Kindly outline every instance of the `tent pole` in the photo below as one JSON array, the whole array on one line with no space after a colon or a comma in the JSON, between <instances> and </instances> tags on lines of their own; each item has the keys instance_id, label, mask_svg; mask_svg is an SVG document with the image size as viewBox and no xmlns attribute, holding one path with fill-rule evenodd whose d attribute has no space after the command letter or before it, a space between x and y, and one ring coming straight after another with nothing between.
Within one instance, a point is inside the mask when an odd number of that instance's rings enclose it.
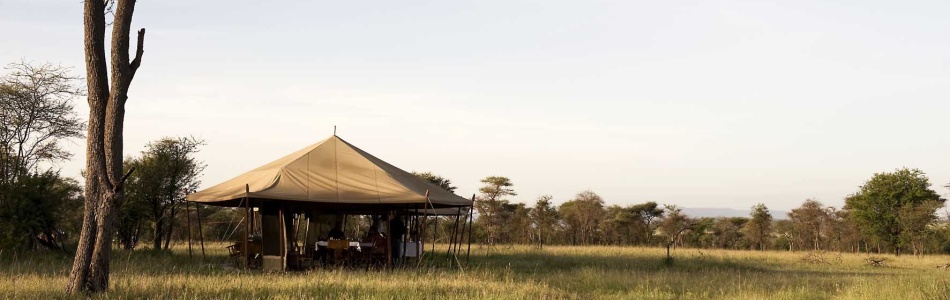
<instances>
[{"instance_id":1,"label":"tent pole","mask_svg":"<svg viewBox=\"0 0 950 300\"><path fill-rule=\"evenodd\" d=\"M461 225L460 231L458 235L455 251L456 256L460 253L461 249L461 243L462 243L465 236L467 216L463 216L462 213L461 207L460 207L458 215L460 219L460 227Z\"/></svg>"},{"instance_id":2,"label":"tent pole","mask_svg":"<svg viewBox=\"0 0 950 300\"><path fill-rule=\"evenodd\" d=\"M455 244L456 237L457 233L458 219L458 215L456 215L456 219L454 225L452 235L449 241L450 242L446 252L447 258L449 255L452 251Z\"/></svg>"},{"instance_id":3,"label":"tent pole","mask_svg":"<svg viewBox=\"0 0 950 300\"><path fill-rule=\"evenodd\" d=\"M433 235L433 239L431 247L433 255L435 254L435 245L438 239L438 235L441 228L440 229L439 223L440 217L437 215L433 215L434 222Z\"/></svg>"},{"instance_id":4,"label":"tent pole","mask_svg":"<svg viewBox=\"0 0 950 300\"><path fill-rule=\"evenodd\" d=\"M407 234L404 234L400 241L401 245L402 243L402 248L401 255L400 259L405 263L406 259L406 255L407 245L406 241L407 239ZM404 209L403 211L404 215L408 217L408 209ZM403 232L407 232L406 231L407 228L403 228ZM402 223L404 227L405 226L404 222L400 221L400 223Z\"/></svg>"},{"instance_id":5,"label":"tent pole","mask_svg":"<svg viewBox=\"0 0 950 300\"><path fill-rule=\"evenodd\" d=\"M246 195L244 199L245 213L245 217L249 221L245 223L244 230L245 228L244 236L241 237L243 247L242 251L244 258L244 270L248 270L249 259L250 257L248 252L249 248L248 246L249 238L250 224L249 199L248 195L249 193L249 186L250 185L246 184Z\"/></svg>"},{"instance_id":6,"label":"tent pole","mask_svg":"<svg viewBox=\"0 0 950 300\"><path fill-rule=\"evenodd\" d=\"M202 251L202 255L203 261L206 257L205 254L205 250L203 240L203 230L200 211L200 207L196 201L195 203L199 233L198 231L199 236L200 246Z\"/></svg>"},{"instance_id":7,"label":"tent pole","mask_svg":"<svg viewBox=\"0 0 950 300\"><path fill-rule=\"evenodd\" d=\"M472 199L472 206L470 207L469 216L469 220L468 224L469 232L466 259L466 263L468 263L469 262L471 250L472 236L473 231L472 230L473 217L475 200L476 200L475 195L476 194L473 194Z\"/></svg>"},{"instance_id":8,"label":"tent pole","mask_svg":"<svg viewBox=\"0 0 950 300\"><path fill-rule=\"evenodd\" d=\"M426 190L425 196L426 200L424 204L424 212L422 224L423 232L419 240L424 242L426 230L429 227L427 222L430 209L432 209L434 214L434 209L429 198L429 190ZM425 245L423 242L419 242L419 252L417 262L417 267L421 265L424 254L423 252ZM433 236L432 245L432 250L434 255L434 249L435 239ZM437 232L434 228L433 230L433 235Z\"/></svg>"},{"instance_id":9,"label":"tent pole","mask_svg":"<svg viewBox=\"0 0 950 300\"><path fill-rule=\"evenodd\" d=\"M190 215L190 205L187 205L187 201L185 202L185 206L186 212L185 210L186 217L187 231L186 236L187 236L189 255L189 259L193 259L192 241L191 237L192 227Z\"/></svg>"},{"instance_id":10,"label":"tent pole","mask_svg":"<svg viewBox=\"0 0 950 300\"><path fill-rule=\"evenodd\" d=\"M279 240L280 244L280 248L281 266L281 271L285 271L287 263L287 238L285 214L284 206L281 204L278 209L278 216L279 222L278 233L280 236Z\"/></svg>"},{"instance_id":11,"label":"tent pole","mask_svg":"<svg viewBox=\"0 0 950 300\"><path fill-rule=\"evenodd\" d=\"M386 245L387 249L386 248L387 258L386 266L388 270L392 270L392 246L394 242L392 235L392 225L391 227L393 214L391 210L386 212L386 216L385 221L389 223L386 224L386 229L387 233L386 234L388 241L388 245Z\"/></svg>"}]
</instances>

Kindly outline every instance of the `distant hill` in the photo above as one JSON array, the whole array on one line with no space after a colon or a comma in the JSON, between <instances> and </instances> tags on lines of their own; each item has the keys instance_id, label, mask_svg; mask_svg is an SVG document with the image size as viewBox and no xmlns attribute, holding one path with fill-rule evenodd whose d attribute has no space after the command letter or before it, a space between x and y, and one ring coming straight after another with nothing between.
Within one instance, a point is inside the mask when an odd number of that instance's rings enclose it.
<instances>
[{"instance_id":1,"label":"distant hill","mask_svg":"<svg viewBox=\"0 0 950 300\"><path fill-rule=\"evenodd\" d=\"M683 211L686 215L693 217L749 217L751 210L742 210L726 208L684 208ZM774 220L788 219L786 211L779 211L769 210Z\"/></svg>"}]
</instances>

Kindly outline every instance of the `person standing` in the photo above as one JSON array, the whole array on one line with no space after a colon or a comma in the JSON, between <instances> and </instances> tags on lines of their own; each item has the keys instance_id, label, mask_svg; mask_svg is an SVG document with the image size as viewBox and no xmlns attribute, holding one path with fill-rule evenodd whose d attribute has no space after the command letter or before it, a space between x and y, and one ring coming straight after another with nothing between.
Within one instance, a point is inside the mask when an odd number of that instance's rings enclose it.
<instances>
[{"instance_id":1,"label":"person standing","mask_svg":"<svg viewBox=\"0 0 950 300\"><path fill-rule=\"evenodd\" d=\"M401 218L401 216L396 215L391 219L389 223L391 236L389 237L391 249L393 264L396 265L396 262L400 262L404 255L403 250L404 236L406 232L406 227Z\"/></svg>"}]
</instances>

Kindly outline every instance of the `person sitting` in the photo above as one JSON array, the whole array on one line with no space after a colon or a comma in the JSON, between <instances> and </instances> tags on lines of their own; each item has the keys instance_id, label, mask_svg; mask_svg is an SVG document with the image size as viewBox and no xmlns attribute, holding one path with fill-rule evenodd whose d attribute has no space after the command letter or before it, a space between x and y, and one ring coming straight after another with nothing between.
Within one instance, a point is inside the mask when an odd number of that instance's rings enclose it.
<instances>
[{"instance_id":1,"label":"person sitting","mask_svg":"<svg viewBox=\"0 0 950 300\"><path fill-rule=\"evenodd\" d=\"M335 240L340 240L345 239L345 235L343 230L342 229L342 224L337 223L333 229L329 231L328 235L328 239Z\"/></svg>"},{"instance_id":2,"label":"person sitting","mask_svg":"<svg viewBox=\"0 0 950 300\"><path fill-rule=\"evenodd\" d=\"M363 242L369 243L373 243L374 247L381 248L386 247L386 237L382 234L375 228L371 228L369 232L365 238L364 238Z\"/></svg>"}]
</instances>

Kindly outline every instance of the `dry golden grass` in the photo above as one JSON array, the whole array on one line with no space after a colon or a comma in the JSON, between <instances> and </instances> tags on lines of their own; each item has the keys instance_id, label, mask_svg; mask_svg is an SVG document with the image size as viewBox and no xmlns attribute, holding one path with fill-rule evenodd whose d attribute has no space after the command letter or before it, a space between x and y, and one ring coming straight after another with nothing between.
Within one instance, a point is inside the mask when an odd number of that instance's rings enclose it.
<instances>
[{"instance_id":1,"label":"dry golden grass","mask_svg":"<svg viewBox=\"0 0 950 300\"><path fill-rule=\"evenodd\" d=\"M670 266L663 264L663 249L650 248L595 246L582 247L552 246L539 251L527 246L500 246L490 252L474 245L471 261L464 270L450 267L446 258L434 254L422 268L388 272L342 269L319 269L307 272L270 273L242 272L227 266L223 244L209 245L209 258L203 261L199 258L189 259L185 248L179 247L172 253L115 251L111 290L99 298L276 299L484 299L750 299L950 299L950 270L935 267L950 262L950 256L902 257L887 256L886 267L867 267L864 254L823 253L828 263L810 263L802 260L806 252L766 252L684 249L674 250L675 262ZM0 298L64 298L63 290L70 261L62 255L46 253L19 254L1 253L0 258Z\"/></svg>"}]
</instances>

